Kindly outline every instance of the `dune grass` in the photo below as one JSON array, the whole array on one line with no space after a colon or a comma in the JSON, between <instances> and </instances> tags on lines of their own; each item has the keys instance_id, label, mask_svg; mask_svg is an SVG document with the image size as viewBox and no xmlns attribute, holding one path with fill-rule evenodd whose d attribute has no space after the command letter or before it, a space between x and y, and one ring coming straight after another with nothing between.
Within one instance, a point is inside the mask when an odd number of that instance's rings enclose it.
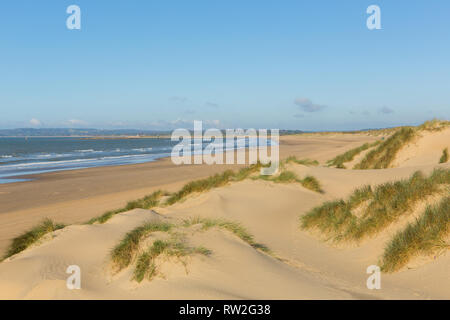
<instances>
[{"instance_id":1,"label":"dune grass","mask_svg":"<svg viewBox=\"0 0 450 320\"><path fill-rule=\"evenodd\" d=\"M314 177L312 176L307 176L301 180L301 184L306 188L319 193L323 193L324 191L322 190L320 182Z\"/></svg>"},{"instance_id":2,"label":"dune grass","mask_svg":"<svg viewBox=\"0 0 450 320\"><path fill-rule=\"evenodd\" d=\"M279 175L274 177L270 176L265 176L261 175L253 178L257 179L274 182L275 183L300 183L304 187L311 190L319 193L323 193L320 183L315 177L311 176L307 176L302 179L298 178L296 174L292 171L284 170Z\"/></svg>"},{"instance_id":3,"label":"dune grass","mask_svg":"<svg viewBox=\"0 0 450 320\"><path fill-rule=\"evenodd\" d=\"M135 268L133 274L133 280L140 282L146 278L151 280L158 272L155 260L162 255L179 258L190 256L195 254L210 255L211 251L204 247L188 247L182 235L173 231L179 227L188 227L198 224L202 225L202 230L207 230L214 227L222 228L234 234L255 249L269 254L273 253L264 245L255 242L253 237L240 223L219 219L192 218L183 221L182 225L176 225L164 222L150 222L136 228L128 233L116 247L111 251L111 258L115 271L119 271L127 267L134 261L136 261ZM163 240L155 240L151 246L136 258L141 242L152 233L157 231L170 232L170 238Z\"/></svg>"},{"instance_id":4,"label":"dune grass","mask_svg":"<svg viewBox=\"0 0 450 320\"><path fill-rule=\"evenodd\" d=\"M63 224L55 223L50 219L45 219L38 225L34 227L30 230L19 236L13 239L12 243L9 248L4 258L5 259L14 255L24 250L40 239L45 235L51 232L64 228L66 226Z\"/></svg>"},{"instance_id":5,"label":"dune grass","mask_svg":"<svg viewBox=\"0 0 450 320\"><path fill-rule=\"evenodd\" d=\"M106 222L116 214L132 210L137 208L146 209L150 209L158 205L161 197L166 193L161 190L157 190L151 194L144 197L143 198L128 202L126 206L122 208L114 210L108 211L102 215L98 217L93 218L86 223L91 224L98 223L102 224Z\"/></svg>"},{"instance_id":6,"label":"dune grass","mask_svg":"<svg viewBox=\"0 0 450 320\"><path fill-rule=\"evenodd\" d=\"M156 221L152 222L148 222L143 225L136 228L126 234L125 236L117 246L112 249L111 256L113 264L116 271L120 271L130 265L138 250L141 242L146 237L153 232L161 231L166 232L173 228L172 224L165 222Z\"/></svg>"},{"instance_id":7,"label":"dune grass","mask_svg":"<svg viewBox=\"0 0 450 320\"><path fill-rule=\"evenodd\" d=\"M430 255L442 250L450 248L450 244L445 242L445 238L450 234L450 197L447 196L438 204L434 206L429 206L421 216L414 223L410 223L404 230L397 233L390 242L386 248L383 254L381 268L383 272L395 272L407 264L411 258L419 254Z\"/></svg>"},{"instance_id":8,"label":"dune grass","mask_svg":"<svg viewBox=\"0 0 450 320\"><path fill-rule=\"evenodd\" d=\"M325 203L321 206L315 208L300 218L302 229L317 229L326 234L331 236L333 241L359 241L384 229L403 215L411 212L415 204L429 196L441 193L444 185L450 184L450 170L436 169L427 178L420 172L416 172L408 179L385 183L373 188L369 186L365 186L354 191L352 195L346 200L342 199ZM361 216L357 216L353 213L363 202L367 202L367 207Z\"/></svg>"},{"instance_id":9,"label":"dune grass","mask_svg":"<svg viewBox=\"0 0 450 320\"><path fill-rule=\"evenodd\" d=\"M359 164L355 165L354 169L377 169L388 168L395 158L396 154L400 151L402 147L413 139L416 135L416 129L409 127L403 127L383 142L376 148L368 153L364 158Z\"/></svg>"},{"instance_id":10,"label":"dune grass","mask_svg":"<svg viewBox=\"0 0 450 320\"><path fill-rule=\"evenodd\" d=\"M216 227L224 229L232 233L255 249L262 251L266 253L271 254L270 249L266 246L262 244L258 243L254 241L254 237L248 232L246 228L239 223L231 221L220 219L215 219L203 218L195 217L190 219L184 220L183 225L187 227L198 224L202 224L202 230L207 230L211 228Z\"/></svg>"},{"instance_id":11,"label":"dune grass","mask_svg":"<svg viewBox=\"0 0 450 320\"><path fill-rule=\"evenodd\" d=\"M439 163L444 163L448 162L449 156L448 152L448 148L445 148L443 151L443 153L440 159Z\"/></svg>"},{"instance_id":12,"label":"dune grass","mask_svg":"<svg viewBox=\"0 0 450 320\"><path fill-rule=\"evenodd\" d=\"M434 120L428 120L418 127L419 130L432 131L440 131L445 129L449 127L450 125L450 121L446 120L432 119Z\"/></svg>"},{"instance_id":13,"label":"dune grass","mask_svg":"<svg viewBox=\"0 0 450 320\"><path fill-rule=\"evenodd\" d=\"M234 171L228 170L221 174L217 174L213 176L203 179L192 181L183 186L182 189L172 195L167 199L166 204L171 205L181 200L190 194L197 192L204 192L217 187L223 186L229 183L234 176Z\"/></svg>"},{"instance_id":14,"label":"dune grass","mask_svg":"<svg viewBox=\"0 0 450 320\"><path fill-rule=\"evenodd\" d=\"M305 159L297 159L297 157L293 156L288 156L284 161L284 163L294 163L307 166L318 166L319 164L320 163L316 160L312 160L307 158Z\"/></svg>"},{"instance_id":15,"label":"dune grass","mask_svg":"<svg viewBox=\"0 0 450 320\"><path fill-rule=\"evenodd\" d=\"M353 160L355 156L366 150L379 144L381 142L380 140L373 143L366 143L358 147L352 149L342 154L337 156L331 160L327 161L327 165L330 166L335 166L336 168L340 168L344 169L346 168L344 164L345 162L349 162Z\"/></svg>"},{"instance_id":16,"label":"dune grass","mask_svg":"<svg viewBox=\"0 0 450 320\"><path fill-rule=\"evenodd\" d=\"M203 247L188 247L184 241L173 239L168 240L155 240L150 248L138 257L133 274L133 279L140 283L145 278L152 280L157 275L158 271L155 261L159 256L164 255L170 257L175 257L179 258L189 256L195 254L210 255L211 251Z\"/></svg>"},{"instance_id":17,"label":"dune grass","mask_svg":"<svg viewBox=\"0 0 450 320\"><path fill-rule=\"evenodd\" d=\"M219 187L223 186L233 181L241 181L245 179L252 174L260 170L262 166L258 161L258 163L241 169L236 173L232 170L228 170L220 174L216 174L210 177L203 179L192 181L183 186L181 190L173 194L167 199L166 204L171 205L183 199L189 195L193 193L198 193L203 192Z\"/></svg>"}]
</instances>

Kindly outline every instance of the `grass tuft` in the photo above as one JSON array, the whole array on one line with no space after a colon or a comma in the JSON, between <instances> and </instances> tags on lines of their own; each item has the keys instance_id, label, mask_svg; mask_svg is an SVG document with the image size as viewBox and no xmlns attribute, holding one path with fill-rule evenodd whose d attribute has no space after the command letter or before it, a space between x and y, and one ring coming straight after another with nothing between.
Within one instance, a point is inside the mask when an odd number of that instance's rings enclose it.
<instances>
[{"instance_id":1,"label":"grass tuft","mask_svg":"<svg viewBox=\"0 0 450 320\"><path fill-rule=\"evenodd\" d=\"M443 153L440 159L439 163L444 163L448 162L449 156L448 152L448 148L445 148L443 151Z\"/></svg>"},{"instance_id":2,"label":"grass tuft","mask_svg":"<svg viewBox=\"0 0 450 320\"><path fill-rule=\"evenodd\" d=\"M432 120L428 120L418 127L419 130L434 131L440 131L445 129L449 127L450 125L450 121L444 120L434 119Z\"/></svg>"},{"instance_id":3,"label":"grass tuft","mask_svg":"<svg viewBox=\"0 0 450 320\"><path fill-rule=\"evenodd\" d=\"M171 257L175 257L179 258L195 254L210 255L211 251L203 247L194 247L196 248L189 247L182 241L174 239L168 240L155 240L150 248L145 252L139 256L133 275L133 279L140 283L145 278L152 280L158 273L157 267L155 261L159 256L164 255Z\"/></svg>"},{"instance_id":4,"label":"grass tuft","mask_svg":"<svg viewBox=\"0 0 450 320\"><path fill-rule=\"evenodd\" d=\"M65 225L56 223L49 219L44 219L41 223L25 233L24 234L13 239L12 243L9 248L4 258L5 259L14 255L24 250L40 239L45 235L51 232L61 229L65 227Z\"/></svg>"},{"instance_id":5,"label":"grass tuft","mask_svg":"<svg viewBox=\"0 0 450 320\"><path fill-rule=\"evenodd\" d=\"M353 160L355 156L366 150L379 144L382 141L377 141L371 144L367 143L366 143L358 147L352 149L342 154L337 156L331 160L327 161L327 165L330 166L335 166L335 167L344 169L346 168L344 164L345 162L349 162Z\"/></svg>"},{"instance_id":6,"label":"grass tuft","mask_svg":"<svg viewBox=\"0 0 450 320\"><path fill-rule=\"evenodd\" d=\"M316 192L323 193L320 183L315 177L311 176L307 176L303 179L298 178L294 172L285 170L281 172L278 176L274 177L261 175L254 178L272 182L279 183L300 183L304 187L311 190Z\"/></svg>"},{"instance_id":7,"label":"grass tuft","mask_svg":"<svg viewBox=\"0 0 450 320\"><path fill-rule=\"evenodd\" d=\"M373 189L369 186L362 187L354 191L352 195L346 200L339 200L325 203L321 206L315 208L300 218L302 229L309 229L316 228L321 231L332 236L333 240L337 241L344 240L360 240L366 237L374 234L382 230L395 221L402 215L411 212L415 204L429 196L442 193L442 185L446 185L450 184L450 170L440 169L436 169L427 178L420 172L414 173L409 179L385 183L380 185ZM369 202L362 216L358 217L352 213L360 205L365 201Z\"/></svg>"},{"instance_id":8,"label":"grass tuft","mask_svg":"<svg viewBox=\"0 0 450 320\"><path fill-rule=\"evenodd\" d=\"M289 157L285 159L285 163L294 163L307 166L318 166L319 164L320 163L316 160L306 159L298 159L294 156L289 156Z\"/></svg>"},{"instance_id":9,"label":"grass tuft","mask_svg":"<svg viewBox=\"0 0 450 320\"><path fill-rule=\"evenodd\" d=\"M382 271L387 272L393 272L398 270L407 264L413 256L420 254L432 254L442 249L447 250L450 246L444 239L450 232L450 197L445 197L438 205L428 207L418 220L414 223L410 223L404 230L397 233L390 242L386 248L382 260Z\"/></svg>"},{"instance_id":10,"label":"grass tuft","mask_svg":"<svg viewBox=\"0 0 450 320\"><path fill-rule=\"evenodd\" d=\"M306 188L319 193L323 193L320 183L315 177L311 176L306 176L302 181L301 179L301 184Z\"/></svg>"},{"instance_id":11,"label":"grass tuft","mask_svg":"<svg viewBox=\"0 0 450 320\"><path fill-rule=\"evenodd\" d=\"M396 155L405 144L411 141L415 137L416 133L415 129L408 127L404 127L399 130L390 137L383 142L376 148L368 153L364 158L359 164L355 165L354 169L377 169L388 168L395 158Z\"/></svg>"},{"instance_id":12,"label":"grass tuft","mask_svg":"<svg viewBox=\"0 0 450 320\"><path fill-rule=\"evenodd\" d=\"M253 237L240 223L219 219L212 219L195 217L184 221L183 223L185 227L187 227L198 224L201 224L203 230L207 230L211 228L216 227L224 229L232 233L251 246L256 249L262 251L266 253L271 254L270 249L266 246L262 244L255 242Z\"/></svg>"},{"instance_id":13,"label":"grass tuft","mask_svg":"<svg viewBox=\"0 0 450 320\"><path fill-rule=\"evenodd\" d=\"M102 224L106 222L116 214L132 210L137 208L146 209L150 209L158 205L161 197L166 193L160 190L158 190L149 195L146 196L140 199L128 202L126 206L122 208L114 210L109 211L98 217L93 218L86 223L91 224L98 223Z\"/></svg>"},{"instance_id":14,"label":"grass tuft","mask_svg":"<svg viewBox=\"0 0 450 320\"><path fill-rule=\"evenodd\" d=\"M168 232L173 226L172 224L165 222L161 222L158 221L154 222L149 222L142 225L127 233L118 245L112 250L111 255L114 267L117 272L127 267L131 263L137 252L139 248L140 242L151 233L159 231Z\"/></svg>"}]
</instances>

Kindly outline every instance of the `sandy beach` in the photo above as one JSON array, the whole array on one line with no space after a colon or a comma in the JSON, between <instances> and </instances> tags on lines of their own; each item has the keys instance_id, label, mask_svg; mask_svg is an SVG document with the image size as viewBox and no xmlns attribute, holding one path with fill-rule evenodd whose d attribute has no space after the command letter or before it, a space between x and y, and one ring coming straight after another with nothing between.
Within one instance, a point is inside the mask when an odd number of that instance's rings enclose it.
<instances>
[{"instance_id":1,"label":"sandy beach","mask_svg":"<svg viewBox=\"0 0 450 320\"><path fill-rule=\"evenodd\" d=\"M450 256L444 253L438 257L417 257L398 273L383 275L382 290L368 290L366 286L366 267L377 264L388 240L408 223L413 221L427 205L436 202L447 194L429 198L414 208L414 212L373 237L358 244L340 245L326 242L320 235L299 229L299 216L327 201L348 197L354 189L366 185L376 185L410 177L417 169L428 175L436 168L450 169L449 163L438 164L439 155L450 140L450 129L435 133L426 133L404 147L391 168L379 170L346 170L326 166L327 161L353 148L385 138L385 134L373 135L362 133L349 134L337 133L282 136L280 143L281 159L292 156L317 160L320 165L314 166L287 164L285 169L294 172L298 177L315 176L323 187L322 193L315 192L294 183L280 184L269 181L248 179L191 196L173 205L157 207L150 210L137 209L120 213L103 224L81 224L109 210L124 206L129 201L146 195L158 189L174 192L193 179L205 178L228 168L236 170L241 166L195 165L175 167L168 158L144 164L97 168L49 173L31 177L34 181L0 185L0 250L4 253L12 239L36 224L45 217L70 225L28 249L0 263L0 283L2 287L0 298L55 299L224 299L448 299ZM112 249L127 232L148 221L167 221L177 227L175 233L183 233L191 246L205 246L213 253L207 257L191 256L183 263L164 259L159 266L161 276L139 284L131 280L134 271L129 267L116 273L112 271L109 256ZM225 219L238 222L247 228L257 242L266 245L274 254L260 252L232 234L223 230L210 229L200 233L197 226L184 227L182 221L194 217L201 219ZM78 264L83 271L83 290L67 290L65 265ZM371 149L356 156L349 164L357 164Z\"/></svg>"},{"instance_id":2,"label":"sandy beach","mask_svg":"<svg viewBox=\"0 0 450 320\"><path fill-rule=\"evenodd\" d=\"M122 206L128 201L141 197L158 189L173 191L179 188L185 183L194 179L203 178L228 169L236 169L244 165L174 165L169 158L164 158L157 161L143 164L103 167L47 173L31 176L24 176L34 181L22 182L0 185L0 251L2 255L10 240L46 217L65 223L81 223L108 210L114 209ZM324 161L348 149L377 138L364 135L343 134L336 136L301 137L287 136L281 138L280 154L282 158L291 155L302 157L311 157Z\"/></svg>"}]
</instances>

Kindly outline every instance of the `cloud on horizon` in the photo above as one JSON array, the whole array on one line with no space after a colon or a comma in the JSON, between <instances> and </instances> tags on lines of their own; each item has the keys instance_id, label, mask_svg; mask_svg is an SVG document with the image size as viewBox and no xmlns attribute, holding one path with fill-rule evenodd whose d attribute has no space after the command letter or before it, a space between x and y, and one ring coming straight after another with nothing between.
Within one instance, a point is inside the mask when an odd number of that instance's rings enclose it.
<instances>
[{"instance_id":1,"label":"cloud on horizon","mask_svg":"<svg viewBox=\"0 0 450 320\"><path fill-rule=\"evenodd\" d=\"M217 108L219 107L219 104L212 102L207 102L204 104L208 107Z\"/></svg>"},{"instance_id":2,"label":"cloud on horizon","mask_svg":"<svg viewBox=\"0 0 450 320\"><path fill-rule=\"evenodd\" d=\"M379 112L385 114L389 114L394 113L394 110L388 107L385 106L383 107L380 109L379 108Z\"/></svg>"},{"instance_id":3,"label":"cloud on horizon","mask_svg":"<svg viewBox=\"0 0 450 320\"><path fill-rule=\"evenodd\" d=\"M67 121L68 124L73 125L81 125L81 126L89 124L86 121L77 119L71 119Z\"/></svg>"},{"instance_id":4,"label":"cloud on horizon","mask_svg":"<svg viewBox=\"0 0 450 320\"><path fill-rule=\"evenodd\" d=\"M188 100L187 97L181 96L171 96L169 100L173 102L179 103L183 103L187 101Z\"/></svg>"},{"instance_id":5,"label":"cloud on horizon","mask_svg":"<svg viewBox=\"0 0 450 320\"><path fill-rule=\"evenodd\" d=\"M41 126L42 124L43 123L39 120L35 118L33 118L29 121L30 125L35 126Z\"/></svg>"},{"instance_id":6,"label":"cloud on horizon","mask_svg":"<svg viewBox=\"0 0 450 320\"><path fill-rule=\"evenodd\" d=\"M326 108L327 106L313 103L310 99L306 98L298 98L294 100L294 104L301 108L303 111L308 112L317 112L322 110Z\"/></svg>"}]
</instances>

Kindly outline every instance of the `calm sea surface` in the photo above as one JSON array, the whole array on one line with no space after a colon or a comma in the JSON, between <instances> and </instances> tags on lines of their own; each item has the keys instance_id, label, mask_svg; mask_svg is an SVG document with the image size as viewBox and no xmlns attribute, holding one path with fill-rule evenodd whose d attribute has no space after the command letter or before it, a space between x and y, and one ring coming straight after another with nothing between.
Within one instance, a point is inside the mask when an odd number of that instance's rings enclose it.
<instances>
[{"instance_id":1,"label":"calm sea surface","mask_svg":"<svg viewBox=\"0 0 450 320\"><path fill-rule=\"evenodd\" d=\"M0 138L0 183L14 182L18 180L10 178L15 176L41 173L55 171L115 165L133 164L153 161L159 158L170 156L171 148L178 142L173 142L168 139L96 139L74 138L39 138Z\"/></svg>"},{"instance_id":2,"label":"calm sea surface","mask_svg":"<svg viewBox=\"0 0 450 320\"><path fill-rule=\"evenodd\" d=\"M0 183L9 183L25 180L16 177L18 176L64 170L68 170L104 166L134 164L148 162L164 157L170 156L172 147L178 143L169 139L154 139L150 138L128 139L97 139L75 138L43 138L37 137L25 138L1 137L0 142ZM225 145L226 149L231 150L235 146ZM248 138L245 142L245 147L249 146ZM196 139L192 145L200 143ZM208 144L203 142L203 149ZM268 145L272 143L267 140Z\"/></svg>"}]
</instances>

